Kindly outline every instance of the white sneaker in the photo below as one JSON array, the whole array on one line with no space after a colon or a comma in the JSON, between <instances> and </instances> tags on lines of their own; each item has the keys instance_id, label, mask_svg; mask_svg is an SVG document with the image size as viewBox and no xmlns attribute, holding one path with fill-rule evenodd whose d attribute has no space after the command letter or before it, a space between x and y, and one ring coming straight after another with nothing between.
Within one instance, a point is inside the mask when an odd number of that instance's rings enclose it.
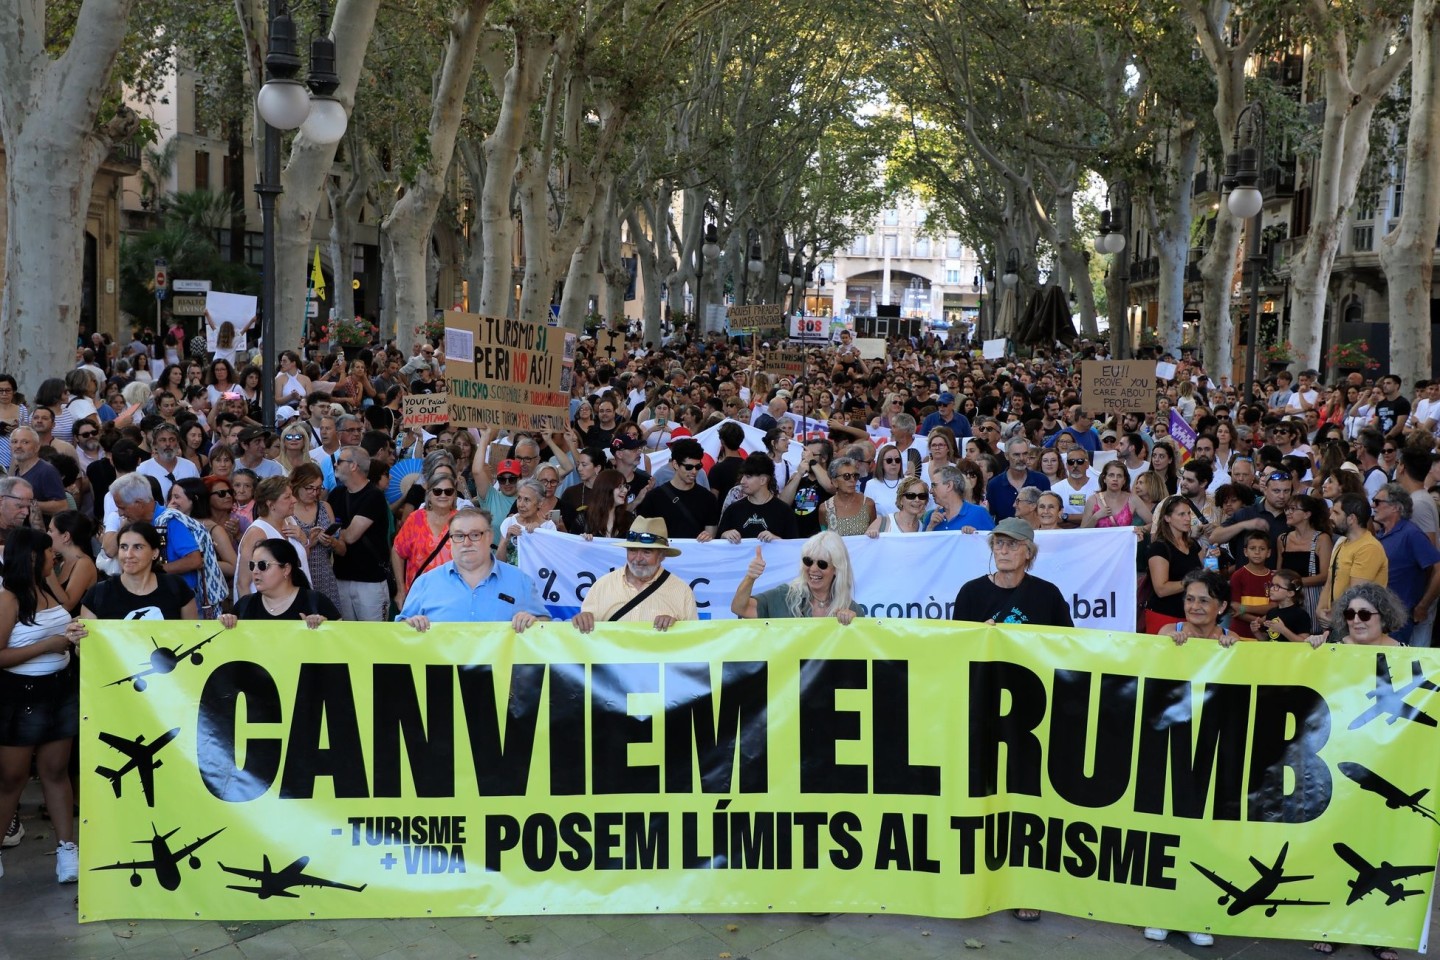
<instances>
[{"instance_id":1,"label":"white sneaker","mask_svg":"<svg viewBox=\"0 0 1440 960\"><path fill-rule=\"evenodd\" d=\"M75 883L78 879L78 847L75 843L67 842L56 846L56 869L57 883Z\"/></svg>"},{"instance_id":2,"label":"white sneaker","mask_svg":"<svg viewBox=\"0 0 1440 960\"><path fill-rule=\"evenodd\" d=\"M1194 946L1204 947L1214 946L1214 937L1208 933L1200 932L1188 932L1187 937Z\"/></svg>"},{"instance_id":3,"label":"white sneaker","mask_svg":"<svg viewBox=\"0 0 1440 960\"><path fill-rule=\"evenodd\" d=\"M1168 929L1148 927L1144 929L1143 934L1146 939L1157 941L1163 941L1167 939L1170 931Z\"/></svg>"},{"instance_id":4,"label":"white sneaker","mask_svg":"<svg viewBox=\"0 0 1440 960\"><path fill-rule=\"evenodd\" d=\"M19 820L17 811L14 815L5 833L3 840L0 840L0 847L7 848L18 846L23 839L25 832L24 826Z\"/></svg>"}]
</instances>

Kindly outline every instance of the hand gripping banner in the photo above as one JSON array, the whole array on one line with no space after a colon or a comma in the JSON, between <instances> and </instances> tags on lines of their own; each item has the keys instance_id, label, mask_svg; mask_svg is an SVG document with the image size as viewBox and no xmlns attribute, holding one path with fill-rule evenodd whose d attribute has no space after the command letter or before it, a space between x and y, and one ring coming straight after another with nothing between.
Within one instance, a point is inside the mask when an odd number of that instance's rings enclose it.
<instances>
[{"instance_id":1,"label":"hand gripping banner","mask_svg":"<svg viewBox=\"0 0 1440 960\"><path fill-rule=\"evenodd\" d=\"M423 635L397 624L243 625L96 622L86 643L82 670L82 918L285 918L574 913L881 911L953 918L1023 906L1122 923L1252 936L1418 946L1424 939L1440 832L1431 798L1440 778L1440 655L1428 650L1244 642L1232 648L1110 632L868 619L845 626L819 619L679 624L663 635L643 625L603 625L584 637L565 623L540 624L518 637L504 624L444 624Z\"/></svg>"}]
</instances>

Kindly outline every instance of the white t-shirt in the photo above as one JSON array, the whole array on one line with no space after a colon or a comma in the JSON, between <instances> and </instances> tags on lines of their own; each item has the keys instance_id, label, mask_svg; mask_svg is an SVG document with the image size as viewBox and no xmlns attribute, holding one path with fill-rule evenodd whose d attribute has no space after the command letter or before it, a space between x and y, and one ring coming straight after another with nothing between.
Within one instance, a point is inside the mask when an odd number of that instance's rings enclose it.
<instances>
[{"instance_id":1,"label":"white t-shirt","mask_svg":"<svg viewBox=\"0 0 1440 960\"><path fill-rule=\"evenodd\" d=\"M152 458L144 461L137 466L137 473L157 479L161 488L161 505L165 504L168 500L172 479L199 478L199 471L193 462L184 458L177 458L173 468L168 469Z\"/></svg>"},{"instance_id":2,"label":"white t-shirt","mask_svg":"<svg viewBox=\"0 0 1440 960\"><path fill-rule=\"evenodd\" d=\"M1413 507L1412 522L1425 533L1433 539L1440 530L1440 514L1431 495L1425 489L1420 489L1413 492L1411 496Z\"/></svg>"},{"instance_id":3,"label":"white t-shirt","mask_svg":"<svg viewBox=\"0 0 1440 960\"><path fill-rule=\"evenodd\" d=\"M1077 490L1067 477L1054 482L1051 488L1052 492L1059 494L1064 502L1064 508L1063 513L1068 516L1077 516L1082 514L1088 497L1099 491L1099 484L1095 478L1087 477L1086 482Z\"/></svg>"},{"instance_id":4,"label":"white t-shirt","mask_svg":"<svg viewBox=\"0 0 1440 960\"><path fill-rule=\"evenodd\" d=\"M1304 403L1312 407L1316 404L1318 397L1318 392L1313 389L1308 391L1292 393L1286 409L1290 411L1300 412L1304 409L1302 406L1302 398Z\"/></svg>"},{"instance_id":5,"label":"white t-shirt","mask_svg":"<svg viewBox=\"0 0 1440 960\"><path fill-rule=\"evenodd\" d=\"M652 429L660 425L661 429L656 429L645 438L648 449L657 450L665 446L672 439L673 431L681 425L677 422L671 421L661 421L657 419L650 419L640 424L642 431Z\"/></svg>"}]
</instances>

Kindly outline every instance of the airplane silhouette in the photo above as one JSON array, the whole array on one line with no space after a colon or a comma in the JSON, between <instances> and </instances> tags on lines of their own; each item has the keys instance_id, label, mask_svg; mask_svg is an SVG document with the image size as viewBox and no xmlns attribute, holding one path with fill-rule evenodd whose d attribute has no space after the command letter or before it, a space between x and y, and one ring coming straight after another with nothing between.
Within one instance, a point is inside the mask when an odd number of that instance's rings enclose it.
<instances>
[{"instance_id":1,"label":"airplane silhouette","mask_svg":"<svg viewBox=\"0 0 1440 960\"><path fill-rule=\"evenodd\" d=\"M137 692L144 692L148 683L142 678L154 674L162 675L171 673L181 661L188 657L191 662L196 665L203 663L203 657L198 651L219 636L218 632L191 647L177 651L173 648L161 647L152 639L152 644L155 648L149 658L149 668L105 685L110 686L131 683Z\"/></svg>"},{"instance_id":2,"label":"airplane silhouette","mask_svg":"<svg viewBox=\"0 0 1440 960\"><path fill-rule=\"evenodd\" d=\"M255 894L262 900L272 897L298 898L298 894L289 891L294 886L322 887L357 892L363 891L368 884L353 886L310 875L303 872L310 859L307 855L300 857L278 872L273 870L269 856L264 855L262 869L258 870L231 867L219 862L222 871L259 882L259 887L227 885L228 889Z\"/></svg>"},{"instance_id":3,"label":"airplane silhouette","mask_svg":"<svg viewBox=\"0 0 1440 960\"><path fill-rule=\"evenodd\" d=\"M1405 889L1400 882L1409 877L1435 871L1435 865L1395 866L1384 860L1377 868L1343 843L1337 841L1333 846L1337 854L1357 872L1357 879L1346 881L1351 890L1346 906L1353 904L1377 889L1386 895L1386 906L1392 905L1409 897L1424 893L1423 889Z\"/></svg>"},{"instance_id":4,"label":"airplane silhouette","mask_svg":"<svg viewBox=\"0 0 1440 960\"><path fill-rule=\"evenodd\" d=\"M127 869L131 870L130 884L134 887L139 887L143 881L138 872L141 868L153 870L156 879L164 890L175 891L182 882L178 864L187 857L191 869L199 869L201 862L199 858L193 855L195 850L222 832L223 828L196 840L177 851L170 851L167 840L179 831L179 827L161 836L152 822L152 839L131 842L150 845L152 859L147 861L118 862L114 864L95 867L91 871L102 870Z\"/></svg>"},{"instance_id":5,"label":"airplane silhouette","mask_svg":"<svg viewBox=\"0 0 1440 960\"><path fill-rule=\"evenodd\" d=\"M1391 809L1408 808L1434 822L1439 823L1433 810L1418 803L1430 791L1427 787L1412 794L1408 794L1384 778L1358 763L1346 761L1338 764L1340 771L1363 789L1376 794L1385 800L1386 806Z\"/></svg>"},{"instance_id":6,"label":"airplane silhouette","mask_svg":"<svg viewBox=\"0 0 1440 960\"><path fill-rule=\"evenodd\" d=\"M1421 660L1412 660L1412 682L1396 690L1393 684L1385 654L1379 652L1376 656L1376 688L1366 693L1366 698L1375 701L1367 710L1349 724L1348 729L1355 730L1382 715L1386 715L1386 722L1393 725L1399 719L1409 720L1433 727L1439 725L1435 719L1418 708L1405 702L1404 698L1415 689L1440 690L1440 686L1424 677Z\"/></svg>"},{"instance_id":7,"label":"airplane silhouette","mask_svg":"<svg viewBox=\"0 0 1440 960\"><path fill-rule=\"evenodd\" d=\"M97 734L100 740L128 757L127 762L117 770L101 766L96 766L95 771L109 780L118 799L122 796L123 775L135 769L139 775L147 806L154 807L153 782L153 771L163 765L162 761L155 759L155 754L178 735L179 727L168 731L147 745L143 734L131 740L104 732Z\"/></svg>"},{"instance_id":8,"label":"airplane silhouette","mask_svg":"<svg viewBox=\"0 0 1440 960\"><path fill-rule=\"evenodd\" d=\"M1274 917L1281 905L1328 905L1328 901L1310 901L1294 899L1272 899L1272 895L1280 884L1285 883L1313 879L1313 875L1299 876L1285 876L1283 866L1288 850L1288 841L1282 848L1273 865L1268 866L1252 856L1248 858L1260 877L1243 891L1216 873L1193 861L1192 866L1224 892L1217 902L1224 907L1228 902L1227 915L1235 917L1251 907L1264 906L1266 917Z\"/></svg>"}]
</instances>

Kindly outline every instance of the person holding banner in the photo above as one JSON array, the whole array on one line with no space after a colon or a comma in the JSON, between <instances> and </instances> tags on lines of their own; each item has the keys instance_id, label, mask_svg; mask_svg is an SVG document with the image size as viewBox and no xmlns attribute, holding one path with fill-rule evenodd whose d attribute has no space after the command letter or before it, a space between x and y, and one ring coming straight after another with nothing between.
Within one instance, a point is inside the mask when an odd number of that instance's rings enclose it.
<instances>
[{"instance_id":1,"label":"person holding banner","mask_svg":"<svg viewBox=\"0 0 1440 960\"><path fill-rule=\"evenodd\" d=\"M1176 494L1165 498L1155 510L1151 534L1152 540L1147 553L1147 566L1152 594L1146 605L1145 624L1147 633L1161 633L1166 627L1182 622L1186 616L1185 593L1186 575L1202 568L1202 550L1192 537L1193 512L1187 499ZM1224 587L1228 603L1228 585Z\"/></svg>"},{"instance_id":2,"label":"person holding banner","mask_svg":"<svg viewBox=\"0 0 1440 960\"><path fill-rule=\"evenodd\" d=\"M1056 584L1030 574L1039 551L1031 524L1012 516L996 525L989 539L993 572L966 582L957 592L952 619L994 625L998 623L1061 627L1074 626L1068 605Z\"/></svg>"},{"instance_id":3,"label":"person holding banner","mask_svg":"<svg viewBox=\"0 0 1440 960\"><path fill-rule=\"evenodd\" d=\"M601 577L592 585L572 623L582 633L591 633L598 619L609 622L650 622L657 631L664 632L677 621L698 620L698 610L691 586L663 569L663 557L679 556L680 550L670 545L665 521L660 518L636 517L622 545L626 551L626 565Z\"/></svg>"},{"instance_id":4,"label":"person holding banner","mask_svg":"<svg viewBox=\"0 0 1440 960\"><path fill-rule=\"evenodd\" d=\"M723 510L717 534L732 543L739 543L742 539L753 537L764 542L777 539L794 539L797 535L795 514L789 505L778 499L774 463L767 454L755 453L747 457L741 469L739 486L742 496Z\"/></svg>"},{"instance_id":5,"label":"person holding banner","mask_svg":"<svg viewBox=\"0 0 1440 960\"><path fill-rule=\"evenodd\" d=\"M752 596L752 587L766 569L761 547L757 546L753 557L731 603L731 610L739 619L802 618L806 617L827 618L832 616L842 625L849 625L857 615L864 615L864 608L853 601L853 576L848 552L841 537L834 532L826 531L812 537L802 546L799 570L795 579Z\"/></svg>"},{"instance_id":6,"label":"person holding banner","mask_svg":"<svg viewBox=\"0 0 1440 960\"><path fill-rule=\"evenodd\" d=\"M968 499L972 489L972 482L967 475L954 465L947 465L935 473L931 490L936 507L930 512L925 525L925 530L957 530L967 533L993 529L995 524L988 511Z\"/></svg>"},{"instance_id":7,"label":"person holding banner","mask_svg":"<svg viewBox=\"0 0 1440 960\"><path fill-rule=\"evenodd\" d=\"M223 614L217 617L224 628L233 629L239 620L282 621L303 620L308 628L313 630L330 620L340 620L341 616L337 607L325 594L313 589L302 567L294 542L288 539L273 538L262 541L254 550L248 565L253 592L239 599L232 614Z\"/></svg>"},{"instance_id":8,"label":"person holding banner","mask_svg":"<svg viewBox=\"0 0 1440 960\"><path fill-rule=\"evenodd\" d=\"M874 537L884 534L900 535L924 532L924 516L929 499L929 493L926 484L917 477L909 476L897 481L898 490L895 497L896 507L895 512L877 517L867 530L867 536Z\"/></svg>"},{"instance_id":9,"label":"person holding banner","mask_svg":"<svg viewBox=\"0 0 1440 960\"><path fill-rule=\"evenodd\" d=\"M468 506L450 516L448 535L454 559L417 576L406 595L404 604L397 618L419 632L427 632L432 622L502 622L508 620L517 634L522 632L537 621L550 619L541 599L537 583L513 566L495 560L491 551L493 519L487 510Z\"/></svg>"}]
</instances>

